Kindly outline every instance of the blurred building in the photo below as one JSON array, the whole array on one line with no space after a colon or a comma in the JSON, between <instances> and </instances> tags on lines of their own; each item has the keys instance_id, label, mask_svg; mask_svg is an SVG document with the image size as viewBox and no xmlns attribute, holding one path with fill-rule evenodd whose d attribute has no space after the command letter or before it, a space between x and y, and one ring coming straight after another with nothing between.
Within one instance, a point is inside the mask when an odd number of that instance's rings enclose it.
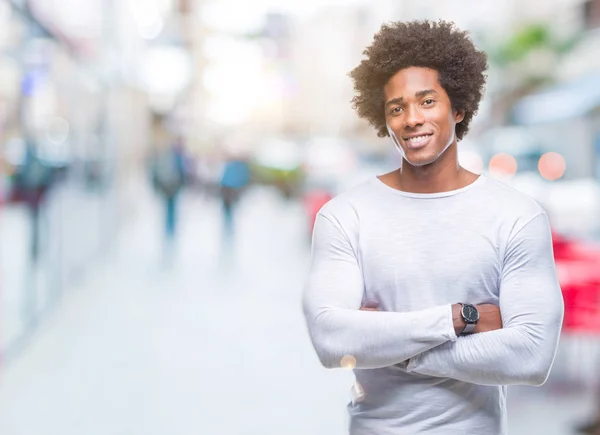
<instances>
[{"instance_id":1,"label":"blurred building","mask_svg":"<svg viewBox=\"0 0 600 435\"><path fill-rule=\"evenodd\" d=\"M218 161L228 154L262 155L264 161L278 160L283 172L300 168L301 160L326 143L333 149L352 148L343 159L330 151L329 161L343 160L346 172L361 174L356 154L378 153L383 161L394 152L387 139L378 139L373 129L357 117L350 104L354 92L348 73L362 60L362 52L384 21L442 18L471 31L477 45L489 53L490 65L487 93L462 149L468 149L483 169L499 153L507 155L515 175L532 175L546 186L567 186L570 181L591 180L590 192L596 189L600 172L600 62L594 54L600 47L600 0L503 1L487 0L399 0L300 2L225 0L65 0L57 4L41 0L0 0L0 198L3 217L25 213L23 204L14 198L14 174L23 166L30 147L39 158L62 175L44 201L43 259L35 291L25 290L25 278L9 278L4 287L41 296L33 304L42 312L47 300L58 299L65 282L82 272L122 222L139 212L135 199L146 186L146 158L153 147L180 135L185 137L189 152ZM557 153L567 165L559 184L541 179L539 168L540 157L547 152ZM23 329L22 308L15 307L26 297L17 293L3 309L14 326L3 327L11 337ZM26 254L12 247L27 244L30 230L23 226L3 254L2 264ZM322 170L334 173L331 165Z\"/></svg>"},{"instance_id":2,"label":"blurred building","mask_svg":"<svg viewBox=\"0 0 600 435\"><path fill-rule=\"evenodd\" d=\"M120 225L136 213L135 199L144 181L144 158L153 140L150 125L155 114L176 112L181 94L189 84L193 72L187 45L189 27L183 26L189 6L186 2L93 0L82 2L66 0L59 5L41 0L0 2L0 203L0 224L3 236L0 242L0 289L0 352L11 353L19 342L62 297L69 284L83 275L98 256L109 248ZM15 184L15 173L22 172L30 154L53 173L52 185L39 201L39 216L29 225L28 209ZM30 258L26 247L39 236L39 258ZM169 128L177 131L176 123Z\"/></svg>"}]
</instances>

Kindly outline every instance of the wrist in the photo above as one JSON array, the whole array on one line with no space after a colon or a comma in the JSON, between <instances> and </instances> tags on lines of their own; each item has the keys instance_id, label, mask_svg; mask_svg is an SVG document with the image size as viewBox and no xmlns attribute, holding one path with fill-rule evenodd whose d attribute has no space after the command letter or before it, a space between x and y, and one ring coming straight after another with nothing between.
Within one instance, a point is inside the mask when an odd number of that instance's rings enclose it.
<instances>
[{"instance_id":1,"label":"wrist","mask_svg":"<svg viewBox=\"0 0 600 435\"><path fill-rule=\"evenodd\" d=\"M461 304L452 304L452 319L455 332L457 336L461 334L467 325L462 316L461 310L462 308Z\"/></svg>"},{"instance_id":2,"label":"wrist","mask_svg":"<svg viewBox=\"0 0 600 435\"><path fill-rule=\"evenodd\" d=\"M481 324L483 323L485 327L486 322L487 314L484 310L481 310L479 305L475 305L478 310L479 314L479 319L477 323L473 332L474 333L478 333L482 332L481 329Z\"/></svg>"}]
</instances>

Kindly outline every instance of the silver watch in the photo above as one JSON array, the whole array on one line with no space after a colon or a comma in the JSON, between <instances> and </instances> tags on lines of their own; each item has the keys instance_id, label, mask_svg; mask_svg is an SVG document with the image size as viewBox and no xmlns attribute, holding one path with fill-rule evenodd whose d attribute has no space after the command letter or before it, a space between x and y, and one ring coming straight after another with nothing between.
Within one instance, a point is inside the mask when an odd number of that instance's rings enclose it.
<instances>
[{"instance_id":1,"label":"silver watch","mask_svg":"<svg viewBox=\"0 0 600 435\"><path fill-rule=\"evenodd\" d=\"M466 324L465 329L461 333L461 335L465 334L469 334L473 333L479 319L479 313L477 309L474 305L465 303L461 303L461 315L463 320Z\"/></svg>"}]
</instances>

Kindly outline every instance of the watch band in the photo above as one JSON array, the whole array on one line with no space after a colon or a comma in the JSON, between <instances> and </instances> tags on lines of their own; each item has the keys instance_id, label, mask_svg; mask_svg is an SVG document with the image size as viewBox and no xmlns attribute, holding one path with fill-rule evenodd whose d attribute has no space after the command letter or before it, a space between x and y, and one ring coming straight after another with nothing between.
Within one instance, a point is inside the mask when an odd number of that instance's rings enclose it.
<instances>
[{"instance_id":1,"label":"watch band","mask_svg":"<svg viewBox=\"0 0 600 435\"><path fill-rule=\"evenodd\" d=\"M477 325L476 323L468 323L464 329L461 333L462 334L472 334L474 330Z\"/></svg>"}]
</instances>

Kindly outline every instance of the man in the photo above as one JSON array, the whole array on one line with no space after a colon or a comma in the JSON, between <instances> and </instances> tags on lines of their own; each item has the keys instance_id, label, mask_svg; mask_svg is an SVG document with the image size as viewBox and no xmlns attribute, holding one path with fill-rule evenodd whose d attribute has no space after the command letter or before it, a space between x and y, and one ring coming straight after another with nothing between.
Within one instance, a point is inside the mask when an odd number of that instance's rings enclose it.
<instances>
[{"instance_id":1,"label":"man","mask_svg":"<svg viewBox=\"0 0 600 435\"><path fill-rule=\"evenodd\" d=\"M177 137L175 141L166 145L164 149L158 150L151 161L152 181L155 188L162 197L164 201L165 219L165 240L169 251L176 235L177 219L177 202L179 194L185 185L186 179L186 174L183 138Z\"/></svg>"},{"instance_id":2,"label":"man","mask_svg":"<svg viewBox=\"0 0 600 435\"><path fill-rule=\"evenodd\" d=\"M231 236L234 230L234 210L243 192L247 187L250 182L251 175L249 166L245 159L239 156L234 155L227 159L224 165L223 171L220 182L220 193L222 205L224 227L226 236Z\"/></svg>"},{"instance_id":3,"label":"man","mask_svg":"<svg viewBox=\"0 0 600 435\"><path fill-rule=\"evenodd\" d=\"M403 158L400 169L371 179L334 198L321 209L314 228L312 263L302 302L311 340L324 367L355 367L357 395L349 405L351 435L482 434L491 435L506 434L506 385L543 385L548 375L556 352L563 315L563 303L555 272L549 224L545 211L534 200L494 180L467 171L458 164L457 141L463 138L479 105L485 83L486 55L475 48L468 35L446 22L401 22L383 26L365 52L366 58L351 72L357 96L352 100L360 116L368 120L382 136L390 136Z\"/></svg>"}]
</instances>

